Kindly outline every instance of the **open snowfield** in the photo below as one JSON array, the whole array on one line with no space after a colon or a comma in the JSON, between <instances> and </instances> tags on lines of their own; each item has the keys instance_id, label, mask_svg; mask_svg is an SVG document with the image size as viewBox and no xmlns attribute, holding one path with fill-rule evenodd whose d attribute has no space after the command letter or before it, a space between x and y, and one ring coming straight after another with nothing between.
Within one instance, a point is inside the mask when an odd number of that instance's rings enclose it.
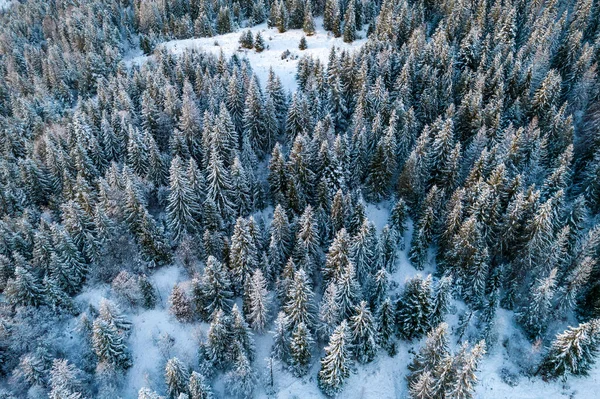
<instances>
[{"instance_id":1,"label":"open snowfield","mask_svg":"<svg viewBox=\"0 0 600 399\"><path fill-rule=\"evenodd\" d=\"M306 36L308 47L304 52L298 49L299 40L305 35L303 31L298 29L279 33L276 28L268 28L266 23L249 28L240 29L235 32L208 38L200 38L170 41L158 45L166 48L175 54L179 54L189 49L201 50L218 55L222 51L225 56L230 56L236 53L240 56L248 59L261 84L265 85L270 67L279 76L285 88L291 91L295 90L297 86L295 78L298 61L304 55L316 57L326 64L332 47L352 51L364 45L367 41L365 32L358 32L358 36L363 38L350 43L343 42L342 38L335 38L332 33L323 30L323 18L315 18L315 34L311 36ZM255 38L257 32L261 32L265 43L265 50L259 54L254 50L241 49L239 42L240 35L250 28ZM129 61L135 63L141 63L148 57L138 56ZM282 59L281 55L285 50L289 50L291 54L287 59Z\"/></svg>"}]
</instances>

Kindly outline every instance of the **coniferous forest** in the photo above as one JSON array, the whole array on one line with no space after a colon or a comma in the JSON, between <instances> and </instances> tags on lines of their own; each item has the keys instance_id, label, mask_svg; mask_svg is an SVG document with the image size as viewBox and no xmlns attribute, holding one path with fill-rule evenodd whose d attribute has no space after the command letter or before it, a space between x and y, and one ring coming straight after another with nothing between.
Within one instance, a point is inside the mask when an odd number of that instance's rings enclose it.
<instances>
[{"instance_id":1,"label":"coniferous forest","mask_svg":"<svg viewBox=\"0 0 600 399\"><path fill-rule=\"evenodd\" d=\"M594 398L600 372L600 69L600 0L13 0L0 5L0 398L100 399L319 398L380 398L445 399L550 397L542 390L576 398ZM285 36L296 30L302 33L279 58L295 63L295 84L284 84L275 67L261 80L246 54L270 54L274 32ZM174 53L167 44L184 39L220 42L233 33L239 50L229 53L190 48ZM312 53L319 33L350 47L330 46L323 58Z\"/></svg>"}]
</instances>

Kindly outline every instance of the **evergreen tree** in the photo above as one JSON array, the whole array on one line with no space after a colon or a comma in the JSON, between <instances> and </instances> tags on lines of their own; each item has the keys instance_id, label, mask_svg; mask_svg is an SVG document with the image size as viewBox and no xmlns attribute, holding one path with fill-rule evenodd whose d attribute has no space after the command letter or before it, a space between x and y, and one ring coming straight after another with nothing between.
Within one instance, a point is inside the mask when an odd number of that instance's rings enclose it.
<instances>
[{"instance_id":1,"label":"evergreen tree","mask_svg":"<svg viewBox=\"0 0 600 399\"><path fill-rule=\"evenodd\" d=\"M552 309L552 303L556 288L556 278L557 270L553 269L547 277L537 280L532 289L530 300L519 315L519 319L528 333L533 338L538 338L545 330L548 318Z\"/></svg>"},{"instance_id":2,"label":"evergreen tree","mask_svg":"<svg viewBox=\"0 0 600 399\"><path fill-rule=\"evenodd\" d=\"M189 393L189 399L212 399L213 397L212 389L210 387L207 383L204 376L196 371L192 371L189 378L188 386L187 390Z\"/></svg>"},{"instance_id":3,"label":"evergreen tree","mask_svg":"<svg viewBox=\"0 0 600 399\"><path fill-rule=\"evenodd\" d=\"M212 363L215 368L223 368L229 360L230 338L229 327L228 329L229 318L224 313L222 309L218 309L214 314L207 334L206 351L207 357Z\"/></svg>"},{"instance_id":4,"label":"evergreen tree","mask_svg":"<svg viewBox=\"0 0 600 399\"><path fill-rule=\"evenodd\" d=\"M356 38L356 9L354 0L350 0L345 12L344 19L343 38L344 42L349 43L353 42Z\"/></svg>"},{"instance_id":5,"label":"evergreen tree","mask_svg":"<svg viewBox=\"0 0 600 399\"><path fill-rule=\"evenodd\" d=\"M469 399L473 398L474 389L474 385L478 382L475 374L479 362L485 353L485 341L481 341L475 345L470 353L464 356L459 368L455 372L454 382L448 393L449 396L454 398Z\"/></svg>"},{"instance_id":6,"label":"evergreen tree","mask_svg":"<svg viewBox=\"0 0 600 399\"><path fill-rule=\"evenodd\" d=\"M238 356L237 360L235 362L232 370L225 375L225 382L227 390L232 396L239 398L244 398L251 397L257 382L257 377L255 372L246 355L242 352Z\"/></svg>"},{"instance_id":7,"label":"evergreen tree","mask_svg":"<svg viewBox=\"0 0 600 399\"><path fill-rule=\"evenodd\" d=\"M300 50L304 50L307 49L307 42L305 37L303 36L300 40L298 47Z\"/></svg>"},{"instance_id":8,"label":"evergreen tree","mask_svg":"<svg viewBox=\"0 0 600 399\"><path fill-rule=\"evenodd\" d=\"M377 347L376 339L377 339L376 327L374 319L365 301L361 301L360 304L355 307L354 314L350 319L349 326L352 337L352 348L357 360L361 363L367 363L371 361L375 358Z\"/></svg>"},{"instance_id":9,"label":"evergreen tree","mask_svg":"<svg viewBox=\"0 0 600 399\"><path fill-rule=\"evenodd\" d=\"M287 317L284 312L279 312L274 324L273 339L273 345L271 350L271 354L276 360L286 361L289 351L289 344L290 340L289 331L289 321Z\"/></svg>"},{"instance_id":10,"label":"evergreen tree","mask_svg":"<svg viewBox=\"0 0 600 399\"><path fill-rule=\"evenodd\" d=\"M396 346L394 341L394 337L396 329L395 316L393 306L390 299L386 298L382 303L378 310L377 317L377 342L379 346L387 351L390 356L396 355Z\"/></svg>"},{"instance_id":11,"label":"evergreen tree","mask_svg":"<svg viewBox=\"0 0 600 399\"><path fill-rule=\"evenodd\" d=\"M188 385L189 373L188 369L176 356L167 361L165 368L165 380L168 390L169 398L177 399L181 393L188 393Z\"/></svg>"},{"instance_id":12,"label":"evergreen tree","mask_svg":"<svg viewBox=\"0 0 600 399\"><path fill-rule=\"evenodd\" d=\"M117 368L126 369L132 365L131 358L126 346L123 335L119 331L114 323L98 318L93 322L93 331L92 340L93 348L99 360Z\"/></svg>"},{"instance_id":13,"label":"evergreen tree","mask_svg":"<svg viewBox=\"0 0 600 399\"><path fill-rule=\"evenodd\" d=\"M73 364L69 364L66 359L53 359L52 368L50 371L50 388L49 399L78 399L83 398L83 387L80 379L81 371L76 368Z\"/></svg>"},{"instance_id":14,"label":"evergreen tree","mask_svg":"<svg viewBox=\"0 0 600 399\"><path fill-rule=\"evenodd\" d=\"M256 269L253 274L249 284L250 310L248 318L253 329L262 333L267 322L268 312L268 299L267 294L266 281L260 269Z\"/></svg>"},{"instance_id":15,"label":"evergreen tree","mask_svg":"<svg viewBox=\"0 0 600 399\"><path fill-rule=\"evenodd\" d=\"M245 287L251 273L258 265L258 250L254 239L251 234L249 220L240 217L237 219L231 239L230 260L230 268L232 272L235 284L238 290Z\"/></svg>"},{"instance_id":16,"label":"evergreen tree","mask_svg":"<svg viewBox=\"0 0 600 399\"><path fill-rule=\"evenodd\" d=\"M339 279L336 283L337 286L336 291L337 296L336 300L339 306L339 310L341 318L350 318L354 311L354 307L358 304L362 296L361 293L360 286L356 280L355 269L353 263L348 263L344 269Z\"/></svg>"},{"instance_id":17,"label":"evergreen tree","mask_svg":"<svg viewBox=\"0 0 600 399\"><path fill-rule=\"evenodd\" d=\"M594 364L597 355L600 338L600 320L595 319L588 322L583 323L576 327L570 327L564 332L557 335L546 355L543 360L538 371L546 378L554 379L560 377L565 378L569 375L587 375Z\"/></svg>"},{"instance_id":18,"label":"evergreen tree","mask_svg":"<svg viewBox=\"0 0 600 399\"><path fill-rule=\"evenodd\" d=\"M290 362L294 374L299 377L305 375L308 371L311 359L311 347L313 343L313 339L311 334L307 327L304 323L300 322L295 328L292 333L289 345L290 351Z\"/></svg>"},{"instance_id":19,"label":"evergreen tree","mask_svg":"<svg viewBox=\"0 0 600 399\"><path fill-rule=\"evenodd\" d=\"M306 35L311 36L315 34L315 30L314 21L312 10L312 2L306 0L305 4L304 15L304 19L302 27L303 30Z\"/></svg>"},{"instance_id":20,"label":"evergreen tree","mask_svg":"<svg viewBox=\"0 0 600 399\"><path fill-rule=\"evenodd\" d=\"M350 374L350 352L351 340L349 328L347 323L344 319L331 335L328 346L325 347L325 355L321 360L321 369L318 375L318 385L325 394L332 396L341 391L343 384Z\"/></svg>"},{"instance_id":21,"label":"evergreen tree","mask_svg":"<svg viewBox=\"0 0 600 399\"><path fill-rule=\"evenodd\" d=\"M417 382L422 374L428 372L435 375L443 360L450 355L448 336L448 325L445 323L440 323L437 327L428 333L426 342L419 350L408 367L410 373L407 378L410 387Z\"/></svg>"},{"instance_id":22,"label":"evergreen tree","mask_svg":"<svg viewBox=\"0 0 600 399\"><path fill-rule=\"evenodd\" d=\"M179 157L175 157L171 163L169 180L170 184L170 192L166 209L168 218L169 228L173 235L173 239L178 243L185 233L192 234L196 231L197 225L197 220L200 210L193 191L184 171Z\"/></svg>"},{"instance_id":23,"label":"evergreen tree","mask_svg":"<svg viewBox=\"0 0 600 399\"><path fill-rule=\"evenodd\" d=\"M184 322L191 321L193 316L193 312L191 307L191 303L187 295L183 290L180 284L175 284L171 293L168 300L169 301L170 311L180 322Z\"/></svg>"},{"instance_id":24,"label":"evergreen tree","mask_svg":"<svg viewBox=\"0 0 600 399\"><path fill-rule=\"evenodd\" d=\"M306 327L312 330L314 326L315 312L313 301L314 294L308 277L306 273L303 269L299 269L294 275L293 281L289 289L284 307L285 312L288 320L290 329L294 330L299 323L304 323Z\"/></svg>"},{"instance_id":25,"label":"evergreen tree","mask_svg":"<svg viewBox=\"0 0 600 399\"><path fill-rule=\"evenodd\" d=\"M257 52L259 53L265 50L265 46L264 40L260 32L257 32L256 36L254 40L254 47L256 51Z\"/></svg>"},{"instance_id":26,"label":"evergreen tree","mask_svg":"<svg viewBox=\"0 0 600 399\"><path fill-rule=\"evenodd\" d=\"M21 266L16 266L13 279L9 279L4 292L9 302L10 303L17 306L38 306L42 303L43 297L43 289L41 285L30 271Z\"/></svg>"},{"instance_id":27,"label":"evergreen tree","mask_svg":"<svg viewBox=\"0 0 600 399\"><path fill-rule=\"evenodd\" d=\"M425 280L418 276L407 281L402 295L396 304L396 318L399 332L403 338L408 339L418 338L430 330L432 305L431 300L431 278L429 275Z\"/></svg>"}]
</instances>

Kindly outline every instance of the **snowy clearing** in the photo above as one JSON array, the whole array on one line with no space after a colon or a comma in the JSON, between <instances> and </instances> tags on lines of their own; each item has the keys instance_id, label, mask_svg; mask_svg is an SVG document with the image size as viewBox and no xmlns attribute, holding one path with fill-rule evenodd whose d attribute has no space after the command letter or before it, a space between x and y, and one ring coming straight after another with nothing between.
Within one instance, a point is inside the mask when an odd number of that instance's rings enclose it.
<instances>
[{"instance_id":1,"label":"snowy clearing","mask_svg":"<svg viewBox=\"0 0 600 399\"><path fill-rule=\"evenodd\" d=\"M335 38L332 33L323 30L323 18L315 18L316 33L311 36L306 36L308 47L304 52L298 49L299 40L305 35L303 31L298 29L279 33L276 28L268 28L266 23L243 29L230 33L207 38L201 38L170 41L158 45L166 48L176 54L181 53L188 49L202 50L218 55L222 50L225 56L230 56L235 53L248 59L261 84L265 84L270 68L279 76L285 88L291 91L295 90L297 86L295 78L298 61L304 55L316 57L326 64L331 48L335 46L341 50L355 50L361 47L367 41L365 32L358 32L358 36L363 38L347 44L341 38ZM239 42L240 35L249 29L252 31L254 37L260 31L265 43L266 49L259 54L254 50L241 49ZM282 59L281 55L285 50L289 50L291 54L287 59ZM140 62L142 58L137 57L134 62Z\"/></svg>"}]
</instances>

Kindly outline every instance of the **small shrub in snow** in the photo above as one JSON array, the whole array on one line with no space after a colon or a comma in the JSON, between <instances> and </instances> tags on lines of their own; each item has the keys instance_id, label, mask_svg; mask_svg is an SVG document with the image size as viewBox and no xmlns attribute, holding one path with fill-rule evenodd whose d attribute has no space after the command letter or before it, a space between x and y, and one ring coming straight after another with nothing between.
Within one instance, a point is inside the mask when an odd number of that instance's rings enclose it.
<instances>
[{"instance_id":1,"label":"small shrub in snow","mask_svg":"<svg viewBox=\"0 0 600 399\"><path fill-rule=\"evenodd\" d=\"M244 48L248 49L252 49L254 42L253 36L251 30L248 29L248 30L243 33L240 37L239 42L241 47Z\"/></svg>"},{"instance_id":2,"label":"small shrub in snow","mask_svg":"<svg viewBox=\"0 0 600 399\"><path fill-rule=\"evenodd\" d=\"M258 52L262 52L265 48L265 46L264 41L260 32L257 32L256 37L254 43L254 47L257 53Z\"/></svg>"},{"instance_id":3,"label":"small shrub in snow","mask_svg":"<svg viewBox=\"0 0 600 399\"><path fill-rule=\"evenodd\" d=\"M519 383L519 375L506 368L502 368L500 371L500 377L503 382L508 385L512 387L517 386Z\"/></svg>"},{"instance_id":4,"label":"small shrub in snow","mask_svg":"<svg viewBox=\"0 0 600 399\"><path fill-rule=\"evenodd\" d=\"M289 50L286 49L281 55L281 59L283 60L287 59L290 55L291 54Z\"/></svg>"},{"instance_id":5,"label":"small shrub in snow","mask_svg":"<svg viewBox=\"0 0 600 399\"><path fill-rule=\"evenodd\" d=\"M300 50L304 50L307 49L307 45L306 38L303 36L300 41L299 44L299 48Z\"/></svg>"}]
</instances>

